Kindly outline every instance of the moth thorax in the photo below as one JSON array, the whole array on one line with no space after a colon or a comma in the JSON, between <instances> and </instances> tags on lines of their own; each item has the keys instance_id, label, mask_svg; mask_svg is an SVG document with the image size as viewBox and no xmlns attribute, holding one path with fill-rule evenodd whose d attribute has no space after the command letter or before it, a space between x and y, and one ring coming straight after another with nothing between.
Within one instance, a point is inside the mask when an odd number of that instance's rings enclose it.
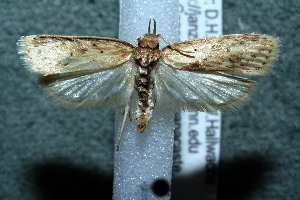
<instances>
[{"instance_id":1,"label":"moth thorax","mask_svg":"<svg viewBox=\"0 0 300 200\"><path fill-rule=\"evenodd\" d=\"M139 38L138 39L138 47L149 48L153 49L157 49L159 48L159 44L158 37L156 34L145 34L143 37Z\"/></svg>"}]
</instances>

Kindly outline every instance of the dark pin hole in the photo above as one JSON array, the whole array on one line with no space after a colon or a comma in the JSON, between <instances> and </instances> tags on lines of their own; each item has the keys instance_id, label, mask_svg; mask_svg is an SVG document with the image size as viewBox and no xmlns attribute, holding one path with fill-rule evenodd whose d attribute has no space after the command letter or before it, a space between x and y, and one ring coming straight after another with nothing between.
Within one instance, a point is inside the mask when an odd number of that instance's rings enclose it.
<instances>
[{"instance_id":1,"label":"dark pin hole","mask_svg":"<svg viewBox=\"0 0 300 200\"><path fill-rule=\"evenodd\" d=\"M168 194L170 190L170 187L168 181L164 179L158 179L154 181L152 185L152 190L155 195L160 196L164 196Z\"/></svg>"}]
</instances>

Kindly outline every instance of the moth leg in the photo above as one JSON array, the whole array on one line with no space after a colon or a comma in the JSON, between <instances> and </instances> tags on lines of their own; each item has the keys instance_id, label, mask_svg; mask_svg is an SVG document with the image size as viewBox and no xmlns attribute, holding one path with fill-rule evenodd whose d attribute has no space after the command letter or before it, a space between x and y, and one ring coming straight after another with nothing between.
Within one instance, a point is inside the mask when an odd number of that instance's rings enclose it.
<instances>
[{"instance_id":1,"label":"moth leg","mask_svg":"<svg viewBox=\"0 0 300 200\"><path fill-rule=\"evenodd\" d=\"M129 107L128 116L131 123L132 121L132 113L130 109L130 105Z\"/></svg>"},{"instance_id":2,"label":"moth leg","mask_svg":"<svg viewBox=\"0 0 300 200\"><path fill-rule=\"evenodd\" d=\"M131 123L132 121L132 114L130 106L130 102L131 102L132 97L131 95L130 100L127 106L128 106L128 117L130 121Z\"/></svg>"},{"instance_id":3,"label":"moth leg","mask_svg":"<svg viewBox=\"0 0 300 200\"><path fill-rule=\"evenodd\" d=\"M116 151L120 150L119 149L120 144L124 128L127 116L128 114L129 116L130 111L129 113L130 109L130 100L129 102L126 106L123 114L123 118L121 127L120 132L118 136L117 146L117 150Z\"/></svg>"}]
</instances>

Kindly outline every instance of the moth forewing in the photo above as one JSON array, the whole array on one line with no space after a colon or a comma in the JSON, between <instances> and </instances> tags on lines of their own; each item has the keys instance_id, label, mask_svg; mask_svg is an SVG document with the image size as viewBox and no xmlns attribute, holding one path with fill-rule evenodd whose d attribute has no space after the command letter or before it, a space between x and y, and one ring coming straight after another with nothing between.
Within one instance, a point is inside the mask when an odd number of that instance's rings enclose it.
<instances>
[{"instance_id":1,"label":"moth forewing","mask_svg":"<svg viewBox=\"0 0 300 200\"><path fill-rule=\"evenodd\" d=\"M271 67L278 57L278 39L270 36L257 34L234 34L230 35L217 36L205 38L201 38L175 43L171 46L165 47L162 51L162 58L165 63L171 67L182 70L192 71L209 72L218 71L240 73L250 75L259 75L263 74Z\"/></svg>"},{"instance_id":2,"label":"moth forewing","mask_svg":"<svg viewBox=\"0 0 300 200\"><path fill-rule=\"evenodd\" d=\"M88 36L73 36L51 35L33 35L29 36L23 37L18 41L18 53L22 55L21 58L26 66L33 72L45 75L84 71L102 71L116 67L129 60L132 54L133 46L126 42L111 38Z\"/></svg>"}]
</instances>

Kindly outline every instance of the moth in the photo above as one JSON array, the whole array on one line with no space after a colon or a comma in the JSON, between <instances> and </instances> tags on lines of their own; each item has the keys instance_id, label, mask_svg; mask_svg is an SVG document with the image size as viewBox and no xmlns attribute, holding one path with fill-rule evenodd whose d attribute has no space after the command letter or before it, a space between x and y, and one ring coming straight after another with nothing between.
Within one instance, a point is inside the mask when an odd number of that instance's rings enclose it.
<instances>
[{"instance_id":1,"label":"moth","mask_svg":"<svg viewBox=\"0 0 300 200\"><path fill-rule=\"evenodd\" d=\"M39 82L45 91L62 103L77 106L91 106L100 104L108 107L124 109L121 133L124 127L126 116L130 114L130 104L133 93L137 92L136 115L137 130L142 133L147 126L156 106L164 106L172 111L189 110L208 112L214 112L234 108L246 100L254 90L256 86L255 82L235 75L235 74L252 75L264 75L274 63L278 56L278 39L270 36L257 34L235 34L194 39L171 44L161 35L156 33L156 20L151 34L151 19L148 27L148 33L137 39L136 47L124 41L112 38L89 36L35 35L22 37L17 43L18 51L26 67L31 71L42 75ZM164 40L169 46L159 49L159 39Z\"/></svg>"}]
</instances>

